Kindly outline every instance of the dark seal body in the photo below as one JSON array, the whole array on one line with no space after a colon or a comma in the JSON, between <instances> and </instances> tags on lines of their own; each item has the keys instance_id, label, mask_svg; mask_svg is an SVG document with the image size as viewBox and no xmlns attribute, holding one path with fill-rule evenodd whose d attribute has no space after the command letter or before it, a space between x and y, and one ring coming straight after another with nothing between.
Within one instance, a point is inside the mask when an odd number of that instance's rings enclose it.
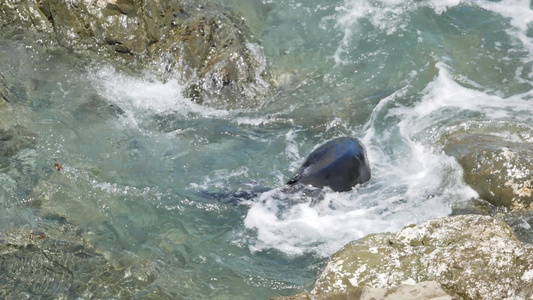
<instances>
[{"instance_id":1,"label":"dark seal body","mask_svg":"<svg viewBox=\"0 0 533 300\"><path fill-rule=\"evenodd\" d=\"M367 181L371 178L371 173L368 161L365 147L358 139L347 137L342 137L331 140L322 145L311 153L307 158L298 171L286 184L292 185L298 183L313 186L317 188L329 187L334 191L340 192L351 190L355 185L363 183Z\"/></svg>"}]
</instances>

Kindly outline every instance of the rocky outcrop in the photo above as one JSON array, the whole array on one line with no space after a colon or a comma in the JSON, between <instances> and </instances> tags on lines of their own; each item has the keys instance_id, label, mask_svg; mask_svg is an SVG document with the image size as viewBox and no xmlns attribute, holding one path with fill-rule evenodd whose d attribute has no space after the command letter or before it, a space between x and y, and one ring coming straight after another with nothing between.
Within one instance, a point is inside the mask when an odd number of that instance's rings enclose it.
<instances>
[{"instance_id":1,"label":"rocky outcrop","mask_svg":"<svg viewBox=\"0 0 533 300\"><path fill-rule=\"evenodd\" d=\"M355 293L365 286L376 288L393 288L407 282L437 281L447 293L454 297L464 299L528 299L533 296L533 248L517 240L511 228L503 222L488 216L465 215L459 216L438 218L420 225L407 227L396 233L374 234L348 244L336 253L332 255L324 271L309 295L310 299L326 299L329 295L347 295ZM334 299L345 299L338 296Z\"/></svg>"},{"instance_id":2,"label":"rocky outcrop","mask_svg":"<svg viewBox=\"0 0 533 300\"><path fill-rule=\"evenodd\" d=\"M480 127L490 127L482 130L469 129L465 132L457 131L446 135L444 149L447 154L455 157L464 169L464 181L479 193L479 197L497 206L501 206L517 210L533 210L533 144L528 137L533 136L533 129L526 125L514 124L512 128L501 129L502 125L498 126L491 124L481 124ZM491 135L484 132L495 132ZM514 134L508 131L517 131Z\"/></svg>"},{"instance_id":3,"label":"rocky outcrop","mask_svg":"<svg viewBox=\"0 0 533 300\"><path fill-rule=\"evenodd\" d=\"M33 28L38 30L45 44L56 44L74 51L86 53L94 53L100 56L119 56L144 67L148 65L169 76L176 76L187 84L187 96L212 107L225 108L255 107L270 88L270 75L260 46L254 41L250 31L239 16L220 5L209 2L157 0L152 1L132 0L40 0L36 1L20 0L8 0L0 3L0 27Z\"/></svg>"}]
</instances>

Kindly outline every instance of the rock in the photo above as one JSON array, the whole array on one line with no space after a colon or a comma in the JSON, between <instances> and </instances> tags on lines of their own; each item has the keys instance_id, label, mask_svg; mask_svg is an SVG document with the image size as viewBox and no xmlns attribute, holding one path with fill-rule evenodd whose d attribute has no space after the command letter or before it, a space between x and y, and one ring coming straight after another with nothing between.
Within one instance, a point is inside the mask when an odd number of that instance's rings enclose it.
<instances>
[{"instance_id":1,"label":"rock","mask_svg":"<svg viewBox=\"0 0 533 300\"><path fill-rule=\"evenodd\" d=\"M462 133L447 135L444 150L447 154L455 157L464 169L464 181L479 193L479 197L497 206L502 206L517 210L533 210L533 143L528 141L520 142L511 142L495 135L472 133Z\"/></svg>"},{"instance_id":2,"label":"rock","mask_svg":"<svg viewBox=\"0 0 533 300\"><path fill-rule=\"evenodd\" d=\"M451 296L466 299L528 299L533 296L533 248L517 240L511 228L503 222L488 216L465 215L459 216L438 218L417 226L409 226L396 233L374 234L348 244L330 257L328 264L310 294L312 299L324 299L329 295L346 295L356 292L365 286L383 289L395 288L406 282L416 282L435 281Z\"/></svg>"},{"instance_id":3,"label":"rock","mask_svg":"<svg viewBox=\"0 0 533 300\"><path fill-rule=\"evenodd\" d=\"M130 253L122 253L122 258L112 262L87 237L87 233L72 225L47 222L40 224L34 229L27 225L1 232L0 245L0 297L4 299L109 299L113 298L134 299L175 299L175 295L169 295L154 283L162 269L158 262L140 258Z\"/></svg>"},{"instance_id":4,"label":"rock","mask_svg":"<svg viewBox=\"0 0 533 300\"><path fill-rule=\"evenodd\" d=\"M4 181L12 182L10 190L11 196L15 190L14 186L24 186L29 184L27 175L34 174L36 170L33 158L36 152L35 147L37 135L21 123L22 116L27 116L30 108L18 105L12 105L21 100L11 90L16 90L4 76L0 73L0 171L0 181Z\"/></svg>"},{"instance_id":5,"label":"rock","mask_svg":"<svg viewBox=\"0 0 533 300\"><path fill-rule=\"evenodd\" d=\"M513 212L505 211L497 211L496 213L491 215L504 221L513 229L518 239L526 243L533 244L533 211L529 211L525 212L521 211L511 211Z\"/></svg>"},{"instance_id":6,"label":"rock","mask_svg":"<svg viewBox=\"0 0 533 300\"><path fill-rule=\"evenodd\" d=\"M443 290L437 282L432 281L418 283L413 285L409 284L403 284L397 287L388 289L384 288L373 288L369 287L357 288L352 291L345 293L335 293L324 295L313 295L306 293L291 297L284 297L274 298L274 300L344 300L370 300L374 299L393 300L450 300L453 298Z\"/></svg>"},{"instance_id":7,"label":"rock","mask_svg":"<svg viewBox=\"0 0 533 300\"><path fill-rule=\"evenodd\" d=\"M437 282L433 281L429 281L427 282L421 282L413 285L409 284L403 284L397 287L386 289L365 287L362 289L361 300L381 299L400 300L450 300L453 298L443 290Z\"/></svg>"},{"instance_id":8,"label":"rock","mask_svg":"<svg viewBox=\"0 0 533 300\"><path fill-rule=\"evenodd\" d=\"M10 99L13 99L14 97L9 89L8 89L6 80L3 74L1 72L0 75L0 110L7 105L7 103L11 101Z\"/></svg>"},{"instance_id":9,"label":"rock","mask_svg":"<svg viewBox=\"0 0 533 300\"><path fill-rule=\"evenodd\" d=\"M256 107L270 89L270 76L261 47L254 41L251 32L239 16L220 5L209 2L156 0L152 1L132 0L95 0L81 1L45 0L35 1L10 0L0 5L0 25L21 28L34 28L41 32L43 39L56 41L61 46L74 51L109 57L119 56L131 62L132 66L157 69L167 76L176 76L187 84L186 95L196 101L212 107L226 108Z\"/></svg>"},{"instance_id":10,"label":"rock","mask_svg":"<svg viewBox=\"0 0 533 300\"><path fill-rule=\"evenodd\" d=\"M452 211L451 215L461 215L470 214L487 215L502 220L510 226L519 240L526 243L533 244L533 219L533 211L525 211L515 210L511 211L504 207L497 207L487 201L480 199L472 199L462 202L457 202L452 205Z\"/></svg>"},{"instance_id":11,"label":"rock","mask_svg":"<svg viewBox=\"0 0 533 300\"><path fill-rule=\"evenodd\" d=\"M35 141L35 135L29 132L25 127L19 125L15 125L10 128L0 128L0 156L6 157L10 157L21 151L23 149L30 148L34 147Z\"/></svg>"},{"instance_id":12,"label":"rock","mask_svg":"<svg viewBox=\"0 0 533 300\"><path fill-rule=\"evenodd\" d=\"M109 220L109 214L123 218L129 218L131 211L131 205L124 201L122 194L110 192L106 187L95 186L91 179L91 172L100 172L95 168L79 166L74 169L60 161L50 160L49 165L51 174L48 178L40 180L29 193L27 204L31 206L37 216L60 220L81 226L89 224L103 224ZM144 210L143 225L151 224L158 218L148 205ZM125 228L114 229L117 236L124 237L129 235ZM133 221L126 228L131 231L137 230L137 226ZM54 164L62 165L60 171Z\"/></svg>"},{"instance_id":13,"label":"rock","mask_svg":"<svg viewBox=\"0 0 533 300\"><path fill-rule=\"evenodd\" d=\"M236 108L257 106L262 96L270 89L270 75L260 46L251 40L251 33L244 23L234 14L223 10L217 6L210 5L204 7L197 12L188 10L179 14L171 22L169 37L149 47L149 52L151 56L170 60L171 69L181 61L187 61L189 65L181 71L198 80L187 87L187 95L197 101L212 107L223 108Z\"/></svg>"}]
</instances>

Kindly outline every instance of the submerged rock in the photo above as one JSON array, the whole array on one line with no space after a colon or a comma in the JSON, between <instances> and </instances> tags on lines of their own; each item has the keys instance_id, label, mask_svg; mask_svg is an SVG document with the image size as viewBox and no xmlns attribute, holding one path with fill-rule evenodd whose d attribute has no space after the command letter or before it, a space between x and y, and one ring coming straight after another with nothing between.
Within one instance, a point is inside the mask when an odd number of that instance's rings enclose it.
<instances>
[{"instance_id":1,"label":"submerged rock","mask_svg":"<svg viewBox=\"0 0 533 300\"><path fill-rule=\"evenodd\" d=\"M135 299L139 298L148 299L175 299L175 295L172 296L163 291L154 283L162 268L157 262L146 259L140 259L132 254L126 254L119 260L111 263L105 255L87 239L87 234L78 228L67 224L46 223L34 228L25 226L1 232L0 245L0 298L5 299L73 299L79 297L86 299Z\"/></svg>"},{"instance_id":2,"label":"submerged rock","mask_svg":"<svg viewBox=\"0 0 533 300\"><path fill-rule=\"evenodd\" d=\"M34 138L34 134L30 133L25 127L19 125L15 125L9 128L4 128L0 127L0 156L7 157L12 157L23 149L30 148L34 147L35 142Z\"/></svg>"},{"instance_id":3,"label":"submerged rock","mask_svg":"<svg viewBox=\"0 0 533 300\"><path fill-rule=\"evenodd\" d=\"M502 206L517 210L533 210L533 143L527 141L521 142L512 142L494 135L471 133L450 134L447 138L444 149L447 154L455 157L464 169L464 181L479 193L479 197L497 206Z\"/></svg>"},{"instance_id":4,"label":"submerged rock","mask_svg":"<svg viewBox=\"0 0 533 300\"><path fill-rule=\"evenodd\" d=\"M326 268L318 280L310 294L312 299L328 299L329 295L335 295L336 299L343 299L366 286L374 288L393 288L407 282L416 282L435 281L450 295L464 299L528 299L533 296L533 248L517 240L511 228L503 222L488 216L465 215L459 216L438 218L417 226L409 226L396 233L374 234L348 244L339 251L331 256Z\"/></svg>"},{"instance_id":5,"label":"submerged rock","mask_svg":"<svg viewBox=\"0 0 533 300\"><path fill-rule=\"evenodd\" d=\"M6 80L3 74L1 72L0 75L0 110L4 107L5 107L8 102L10 102L13 97L11 92L10 91L7 86Z\"/></svg>"},{"instance_id":6,"label":"submerged rock","mask_svg":"<svg viewBox=\"0 0 533 300\"><path fill-rule=\"evenodd\" d=\"M0 190L9 190L8 194L12 196L19 194L15 191L25 190L36 183L27 175L34 174L37 170L37 164L35 163L36 151L36 143L37 135L30 129L26 126L22 120L29 114L29 108L15 104L19 99L11 91L12 87L7 84L4 77L0 73ZM15 187L23 187L20 190ZM0 199L1 203L6 199Z\"/></svg>"},{"instance_id":7,"label":"submerged rock","mask_svg":"<svg viewBox=\"0 0 533 300\"><path fill-rule=\"evenodd\" d=\"M220 5L208 2L156 0L152 1L132 0L96 0L82 1L42 0L37 2L18 0L9 0L0 4L0 26L14 28L33 28L39 30L46 45L56 43L62 47L79 52L108 57L120 56L143 68L149 65L178 78L187 83L187 96L206 105L221 108L255 107L270 88L270 75L261 48L254 40L250 31L239 16Z\"/></svg>"}]
</instances>

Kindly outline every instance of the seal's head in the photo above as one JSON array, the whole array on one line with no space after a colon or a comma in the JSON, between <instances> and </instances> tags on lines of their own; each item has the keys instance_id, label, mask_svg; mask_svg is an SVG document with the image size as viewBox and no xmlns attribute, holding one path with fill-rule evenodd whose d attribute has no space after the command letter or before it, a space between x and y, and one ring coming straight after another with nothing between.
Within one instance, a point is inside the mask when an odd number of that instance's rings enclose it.
<instances>
[{"instance_id":1,"label":"seal's head","mask_svg":"<svg viewBox=\"0 0 533 300\"><path fill-rule=\"evenodd\" d=\"M331 140L314 150L307 158L298 171L286 184L293 185L298 183L313 186L317 188L329 187L334 191L342 192L351 190L355 185L363 183L367 181L371 178L371 173L368 161L365 147L358 139L347 137L342 137Z\"/></svg>"}]
</instances>

